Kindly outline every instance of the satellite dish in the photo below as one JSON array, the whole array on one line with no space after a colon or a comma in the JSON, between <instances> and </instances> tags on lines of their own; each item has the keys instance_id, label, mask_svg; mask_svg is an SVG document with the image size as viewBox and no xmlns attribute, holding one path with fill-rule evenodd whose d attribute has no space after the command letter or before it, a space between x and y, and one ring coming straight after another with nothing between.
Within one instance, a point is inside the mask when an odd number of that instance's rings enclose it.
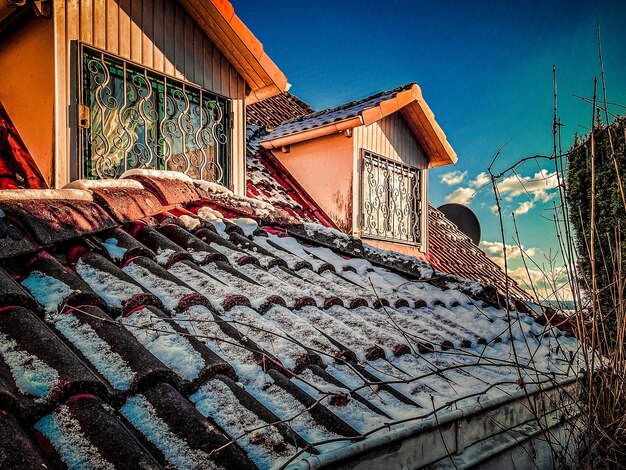
<instances>
[{"instance_id":1,"label":"satellite dish","mask_svg":"<svg viewBox=\"0 0 626 470\"><path fill-rule=\"evenodd\" d=\"M480 243L481 235L481 229L479 220L472 210L463 205L455 203L443 204L438 208L449 220L456 224L460 231L467 235L476 246Z\"/></svg>"}]
</instances>

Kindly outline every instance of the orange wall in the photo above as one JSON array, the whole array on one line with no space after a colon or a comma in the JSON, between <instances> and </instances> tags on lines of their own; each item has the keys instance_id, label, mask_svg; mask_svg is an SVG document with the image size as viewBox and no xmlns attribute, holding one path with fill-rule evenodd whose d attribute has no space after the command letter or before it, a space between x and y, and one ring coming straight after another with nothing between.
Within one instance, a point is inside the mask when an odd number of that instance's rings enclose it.
<instances>
[{"instance_id":1,"label":"orange wall","mask_svg":"<svg viewBox=\"0 0 626 470\"><path fill-rule=\"evenodd\" d=\"M8 37L4 38L0 47L0 99L47 183L51 184L53 171L54 82L53 23L50 19L33 18L13 31Z\"/></svg>"},{"instance_id":2,"label":"orange wall","mask_svg":"<svg viewBox=\"0 0 626 470\"><path fill-rule=\"evenodd\" d=\"M275 150L274 154L336 224L343 231L352 233L353 170L353 146L352 139L340 134L334 134L306 142L291 145L289 153L283 153L279 150Z\"/></svg>"}]
</instances>

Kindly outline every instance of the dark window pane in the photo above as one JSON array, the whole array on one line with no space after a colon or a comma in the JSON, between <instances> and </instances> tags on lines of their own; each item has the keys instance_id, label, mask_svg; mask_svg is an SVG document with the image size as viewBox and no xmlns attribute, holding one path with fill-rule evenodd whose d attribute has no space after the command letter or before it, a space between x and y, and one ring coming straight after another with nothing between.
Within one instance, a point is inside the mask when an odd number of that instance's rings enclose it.
<instances>
[{"instance_id":1,"label":"dark window pane","mask_svg":"<svg viewBox=\"0 0 626 470\"><path fill-rule=\"evenodd\" d=\"M363 236L412 244L419 244L421 239L420 232L420 170L400 162L385 158L369 151L363 150L362 155L361 192L362 201L361 208L361 225Z\"/></svg>"},{"instance_id":2,"label":"dark window pane","mask_svg":"<svg viewBox=\"0 0 626 470\"><path fill-rule=\"evenodd\" d=\"M213 180L228 185L230 160L230 108L228 100L196 86L145 69L119 58L83 47L82 56L82 97L84 105L89 109L89 126L82 130L82 153L84 161L83 171L86 178L116 178L128 169L141 168L174 170L183 172L195 179Z\"/></svg>"}]
</instances>

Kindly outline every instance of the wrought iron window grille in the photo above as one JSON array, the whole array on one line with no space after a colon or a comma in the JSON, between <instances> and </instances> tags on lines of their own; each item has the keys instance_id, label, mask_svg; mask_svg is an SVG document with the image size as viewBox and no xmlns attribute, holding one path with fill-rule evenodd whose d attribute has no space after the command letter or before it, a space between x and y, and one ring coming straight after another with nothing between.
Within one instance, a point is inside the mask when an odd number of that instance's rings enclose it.
<instances>
[{"instance_id":1,"label":"wrought iron window grille","mask_svg":"<svg viewBox=\"0 0 626 470\"><path fill-rule=\"evenodd\" d=\"M364 237L416 245L421 243L421 170L363 149L362 154L361 183L361 230Z\"/></svg>"},{"instance_id":2,"label":"wrought iron window grille","mask_svg":"<svg viewBox=\"0 0 626 470\"><path fill-rule=\"evenodd\" d=\"M81 177L91 179L119 177L124 171L137 168L181 171L196 179L215 181L228 186L230 182L231 112L230 100L190 83L176 79L96 49L80 45L81 69L79 100L80 153L82 157Z\"/></svg>"}]
</instances>

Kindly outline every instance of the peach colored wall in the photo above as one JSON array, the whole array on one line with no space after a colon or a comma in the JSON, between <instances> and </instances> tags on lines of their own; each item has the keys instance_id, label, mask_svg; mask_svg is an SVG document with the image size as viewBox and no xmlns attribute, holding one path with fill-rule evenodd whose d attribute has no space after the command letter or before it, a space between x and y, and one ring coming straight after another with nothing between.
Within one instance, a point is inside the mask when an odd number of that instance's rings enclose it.
<instances>
[{"instance_id":1,"label":"peach colored wall","mask_svg":"<svg viewBox=\"0 0 626 470\"><path fill-rule=\"evenodd\" d=\"M289 153L283 153L279 150L273 150L274 154L296 179L338 226L342 230L346 232L352 232L353 176L353 146L352 139L340 134L334 134L298 144L291 145Z\"/></svg>"},{"instance_id":2,"label":"peach colored wall","mask_svg":"<svg viewBox=\"0 0 626 470\"><path fill-rule=\"evenodd\" d=\"M18 28L14 29L8 37L3 38L0 48L0 99L47 183L50 184L53 178L54 74L53 49L53 20L38 18L32 18Z\"/></svg>"}]
</instances>

